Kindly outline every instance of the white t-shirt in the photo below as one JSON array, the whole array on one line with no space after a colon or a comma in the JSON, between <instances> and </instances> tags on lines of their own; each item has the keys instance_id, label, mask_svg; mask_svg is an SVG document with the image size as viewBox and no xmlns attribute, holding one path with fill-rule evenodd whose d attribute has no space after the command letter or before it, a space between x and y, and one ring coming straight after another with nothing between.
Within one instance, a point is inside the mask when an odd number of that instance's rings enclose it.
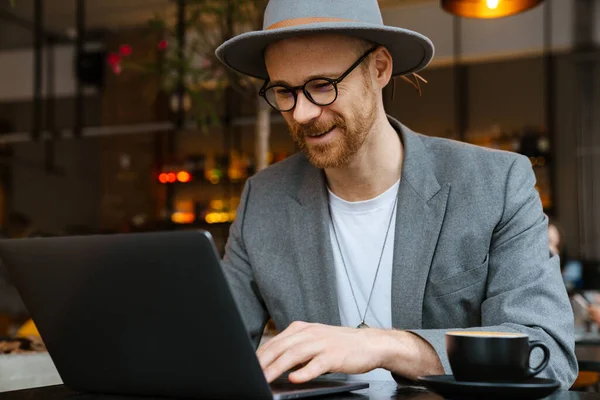
<instances>
[{"instance_id":1,"label":"white t-shirt","mask_svg":"<svg viewBox=\"0 0 600 400\"><path fill-rule=\"evenodd\" d=\"M395 204L400 180L385 192L375 198L366 201L352 202L345 201L329 191L329 200L332 218L335 225L339 246L330 221L330 231L336 274L336 287L342 326L355 327L359 325L364 314L375 276L390 218L392 219L374 289L365 322L369 327L387 329L392 329L391 302L391 285L396 213ZM388 370L377 369L366 374L354 375L350 378L366 380L394 380ZM351 286L354 291L360 314L352 293ZM343 254L343 261L340 252L340 247ZM344 261L348 271L346 275Z\"/></svg>"}]
</instances>

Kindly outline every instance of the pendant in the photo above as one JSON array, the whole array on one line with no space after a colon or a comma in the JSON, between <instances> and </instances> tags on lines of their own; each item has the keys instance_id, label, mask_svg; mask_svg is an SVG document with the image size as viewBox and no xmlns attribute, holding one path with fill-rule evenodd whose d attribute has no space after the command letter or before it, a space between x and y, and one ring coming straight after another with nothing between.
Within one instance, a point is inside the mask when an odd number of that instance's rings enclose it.
<instances>
[{"instance_id":1,"label":"pendant","mask_svg":"<svg viewBox=\"0 0 600 400\"><path fill-rule=\"evenodd\" d=\"M360 329L369 328L369 327L366 323L362 322L357 326L357 329Z\"/></svg>"}]
</instances>

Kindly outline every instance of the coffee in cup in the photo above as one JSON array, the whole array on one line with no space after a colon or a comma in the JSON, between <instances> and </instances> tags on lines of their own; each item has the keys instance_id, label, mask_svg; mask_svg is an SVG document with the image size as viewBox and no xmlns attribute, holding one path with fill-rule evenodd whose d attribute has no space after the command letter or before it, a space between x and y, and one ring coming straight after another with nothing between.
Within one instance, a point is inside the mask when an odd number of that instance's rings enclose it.
<instances>
[{"instance_id":1,"label":"coffee in cup","mask_svg":"<svg viewBox=\"0 0 600 400\"><path fill-rule=\"evenodd\" d=\"M448 358L456 381L482 382L518 382L534 376L541 372L548 364L550 352L547 346L538 341L529 341L528 335L519 333L489 332L479 331L448 331L446 335L446 345ZM536 367L532 369L529 363L531 351L536 348L540 348L544 354L542 362Z\"/></svg>"}]
</instances>

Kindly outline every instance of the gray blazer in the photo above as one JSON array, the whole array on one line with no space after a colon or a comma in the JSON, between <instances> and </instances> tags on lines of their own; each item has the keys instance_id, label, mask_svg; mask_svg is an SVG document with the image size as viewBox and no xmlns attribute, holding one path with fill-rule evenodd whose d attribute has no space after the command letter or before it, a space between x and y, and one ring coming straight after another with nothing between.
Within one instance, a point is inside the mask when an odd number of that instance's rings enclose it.
<instances>
[{"instance_id":1,"label":"gray blazer","mask_svg":"<svg viewBox=\"0 0 600 400\"><path fill-rule=\"evenodd\" d=\"M577 363L574 353L573 314L561 276L558 257L549 255L546 218L543 212L530 162L526 157L513 153L486 149L454 141L418 135L391 118L391 123L401 136L405 152L397 209L392 284L392 319L394 328L411 331L428 341L436 351L446 372L452 374L445 348L445 332L450 329L484 330L527 333L531 340L541 340L551 349L550 365L539 376L557 379L564 389L569 388L577 376ZM296 320L340 326L334 265L328 224L326 184L323 171L314 167L299 153L259 173L246 182L236 219L231 228L222 264L250 335L258 343L269 315L280 331ZM542 358L534 352L532 363Z\"/></svg>"}]
</instances>

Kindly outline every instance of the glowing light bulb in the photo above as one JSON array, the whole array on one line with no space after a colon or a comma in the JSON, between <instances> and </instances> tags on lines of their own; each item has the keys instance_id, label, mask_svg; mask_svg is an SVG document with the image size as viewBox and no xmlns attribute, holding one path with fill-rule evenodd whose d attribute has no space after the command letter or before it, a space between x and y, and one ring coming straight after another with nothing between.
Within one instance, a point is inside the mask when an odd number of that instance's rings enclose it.
<instances>
[{"instance_id":1,"label":"glowing light bulb","mask_svg":"<svg viewBox=\"0 0 600 400\"><path fill-rule=\"evenodd\" d=\"M191 178L191 175L186 171L179 171L176 176L178 181L184 183L190 182Z\"/></svg>"},{"instance_id":2,"label":"glowing light bulb","mask_svg":"<svg viewBox=\"0 0 600 400\"><path fill-rule=\"evenodd\" d=\"M493 10L497 8L500 0L486 0L487 6L488 8Z\"/></svg>"}]
</instances>

